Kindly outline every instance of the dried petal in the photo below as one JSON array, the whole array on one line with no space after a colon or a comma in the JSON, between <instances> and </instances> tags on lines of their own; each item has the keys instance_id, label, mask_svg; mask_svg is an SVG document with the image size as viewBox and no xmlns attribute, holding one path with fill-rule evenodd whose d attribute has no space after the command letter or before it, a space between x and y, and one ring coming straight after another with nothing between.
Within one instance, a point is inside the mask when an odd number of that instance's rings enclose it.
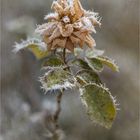
<instances>
[{"instance_id":1,"label":"dried petal","mask_svg":"<svg viewBox=\"0 0 140 140\"><path fill-rule=\"evenodd\" d=\"M84 25L80 22L75 22L73 25L73 27L77 29L81 29L83 26Z\"/></svg>"},{"instance_id":2,"label":"dried petal","mask_svg":"<svg viewBox=\"0 0 140 140\"><path fill-rule=\"evenodd\" d=\"M61 34L59 28L57 27L53 32L51 36L49 38L50 42L51 41L56 38L61 36Z\"/></svg>"},{"instance_id":3,"label":"dried petal","mask_svg":"<svg viewBox=\"0 0 140 140\"><path fill-rule=\"evenodd\" d=\"M77 44L80 43L81 40L73 35L71 35L70 38L73 44Z\"/></svg>"},{"instance_id":4,"label":"dried petal","mask_svg":"<svg viewBox=\"0 0 140 140\"><path fill-rule=\"evenodd\" d=\"M54 11L60 15L62 15L64 12L63 8L58 2L54 1L52 5L52 9L54 9Z\"/></svg>"},{"instance_id":5,"label":"dried petal","mask_svg":"<svg viewBox=\"0 0 140 140\"><path fill-rule=\"evenodd\" d=\"M90 17L91 16L95 17L98 16L98 13L91 11L86 11L85 9L84 13L85 17Z\"/></svg>"},{"instance_id":6,"label":"dried petal","mask_svg":"<svg viewBox=\"0 0 140 140\"><path fill-rule=\"evenodd\" d=\"M100 20L99 22L96 18L97 17L92 16L90 17L89 18L93 25L97 25L101 26Z\"/></svg>"},{"instance_id":7,"label":"dried petal","mask_svg":"<svg viewBox=\"0 0 140 140\"><path fill-rule=\"evenodd\" d=\"M60 34L61 33L63 37L68 37L72 34L73 30L73 28L72 24L69 24L65 25L59 24L58 26L60 30Z\"/></svg>"},{"instance_id":8,"label":"dried petal","mask_svg":"<svg viewBox=\"0 0 140 140\"><path fill-rule=\"evenodd\" d=\"M40 34L44 36L45 35L51 35L54 30L57 26L58 22L49 22L49 23L41 25L39 25L35 31L35 32Z\"/></svg>"},{"instance_id":9,"label":"dried petal","mask_svg":"<svg viewBox=\"0 0 140 140\"><path fill-rule=\"evenodd\" d=\"M71 16L74 16L75 15L75 11L73 6L70 6L70 10Z\"/></svg>"},{"instance_id":10,"label":"dried petal","mask_svg":"<svg viewBox=\"0 0 140 140\"><path fill-rule=\"evenodd\" d=\"M62 48L64 48L66 44L66 40L68 39L64 38L61 39L58 38L54 40L52 44L52 48L56 48L56 45Z\"/></svg>"},{"instance_id":11,"label":"dried petal","mask_svg":"<svg viewBox=\"0 0 140 140\"><path fill-rule=\"evenodd\" d=\"M66 44L66 47L69 51L74 52L74 45L70 39L69 38Z\"/></svg>"},{"instance_id":12,"label":"dried petal","mask_svg":"<svg viewBox=\"0 0 140 140\"><path fill-rule=\"evenodd\" d=\"M67 0L57 0L58 3L64 8L66 8L68 5Z\"/></svg>"},{"instance_id":13,"label":"dried petal","mask_svg":"<svg viewBox=\"0 0 140 140\"><path fill-rule=\"evenodd\" d=\"M59 17L58 13L51 13L47 15L43 18L46 20L58 20L59 18Z\"/></svg>"},{"instance_id":14,"label":"dried petal","mask_svg":"<svg viewBox=\"0 0 140 140\"><path fill-rule=\"evenodd\" d=\"M84 28L88 30L89 31L95 32L96 33L95 29L91 21L92 20L87 19L89 18L84 17L81 19L82 23L86 26Z\"/></svg>"},{"instance_id":15,"label":"dried petal","mask_svg":"<svg viewBox=\"0 0 140 140\"><path fill-rule=\"evenodd\" d=\"M95 46L96 46L96 42L95 41L92 37L91 35L87 35L86 38L85 42L86 42L87 45L91 48Z\"/></svg>"},{"instance_id":16,"label":"dried petal","mask_svg":"<svg viewBox=\"0 0 140 140\"><path fill-rule=\"evenodd\" d=\"M74 32L72 33L80 39L83 40L85 40L87 33L88 32L75 31L77 32Z\"/></svg>"},{"instance_id":17,"label":"dried petal","mask_svg":"<svg viewBox=\"0 0 140 140\"><path fill-rule=\"evenodd\" d=\"M70 6L67 6L64 10L65 15L69 15L69 17L71 13L70 10Z\"/></svg>"},{"instance_id":18,"label":"dried petal","mask_svg":"<svg viewBox=\"0 0 140 140\"><path fill-rule=\"evenodd\" d=\"M81 46L79 47L82 48L83 48L84 42L84 41L73 35L71 35L70 38L73 44Z\"/></svg>"},{"instance_id":19,"label":"dried petal","mask_svg":"<svg viewBox=\"0 0 140 140\"><path fill-rule=\"evenodd\" d=\"M80 2L78 1L80 0L73 0L73 5L75 13L74 20L74 21L80 18L84 15L84 11Z\"/></svg>"}]
</instances>

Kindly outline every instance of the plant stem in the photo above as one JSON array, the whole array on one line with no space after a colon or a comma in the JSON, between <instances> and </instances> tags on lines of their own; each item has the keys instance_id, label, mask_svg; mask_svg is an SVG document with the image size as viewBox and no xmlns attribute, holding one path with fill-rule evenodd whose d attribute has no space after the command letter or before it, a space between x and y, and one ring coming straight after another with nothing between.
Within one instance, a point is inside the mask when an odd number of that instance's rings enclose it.
<instances>
[{"instance_id":1,"label":"plant stem","mask_svg":"<svg viewBox=\"0 0 140 140\"><path fill-rule=\"evenodd\" d=\"M61 91L60 91L57 97L57 107L56 111L54 115L54 120L58 128L58 121L61 110L61 106L62 94L63 96L64 89ZM67 65L66 58L66 48L64 48L63 51L63 60L65 65Z\"/></svg>"},{"instance_id":2,"label":"plant stem","mask_svg":"<svg viewBox=\"0 0 140 140\"><path fill-rule=\"evenodd\" d=\"M66 58L66 48L64 48L63 51L63 61L66 66L64 69L65 70L66 70L70 71L70 67L67 63Z\"/></svg>"},{"instance_id":3,"label":"plant stem","mask_svg":"<svg viewBox=\"0 0 140 140\"><path fill-rule=\"evenodd\" d=\"M54 120L57 124L57 120L58 121L61 110L61 105L62 95L64 90L60 92L57 97L57 109L54 116Z\"/></svg>"},{"instance_id":4,"label":"plant stem","mask_svg":"<svg viewBox=\"0 0 140 140\"><path fill-rule=\"evenodd\" d=\"M64 64L66 64L67 66L66 57L66 48L64 48L63 51L63 58Z\"/></svg>"},{"instance_id":5,"label":"plant stem","mask_svg":"<svg viewBox=\"0 0 140 140\"><path fill-rule=\"evenodd\" d=\"M57 97L57 108L55 113L53 117L53 119L55 126L55 130L53 131L52 132L53 135L52 140L59 140L59 138L61 134L57 133L57 130L60 130L58 122L59 117L61 110L61 105L62 97L64 90L63 90L60 92L59 93Z\"/></svg>"},{"instance_id":6,"label":"plant stem","mask_svg":"<svg viewBox=\"0 0 140 140\"><path fill-rule=\"evenodd\" d=\"M57 96L57 100L56 98L57 104L57 108L55 113L53 117L54 118L55 128L56 126L55 130L59 129L59 125L58 122L61 110L61 103L64 90L63 88L62 91L61 90ZM62 57L64 64L68 67L65 69L69 69L69 66L67 65L66 56L66 48L64 48L63 51L63 56L62 54L63 59ZM56 131L54 131L53 136L53 140L58 140L58 135L57 137Z\"/></svg>"}]
</instances>

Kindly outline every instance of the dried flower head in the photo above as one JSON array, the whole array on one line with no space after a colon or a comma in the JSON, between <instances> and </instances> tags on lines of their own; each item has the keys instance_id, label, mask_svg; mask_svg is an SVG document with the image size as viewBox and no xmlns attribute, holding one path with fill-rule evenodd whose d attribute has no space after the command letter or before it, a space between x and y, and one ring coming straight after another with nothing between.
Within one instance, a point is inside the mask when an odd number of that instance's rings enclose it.
<instances>
[{"instance_id":1,"label":"dried flower head","mask_svg":"<svg viewBox=\"0 0 140 140\"><path fill-rule=\"evenodd\" d=\"M57 48L66 48L70 51L73 52L74 50L74 48L78 47L83 48L84 44L88 45L91 48L95 46L96 44L94 39L92 38L91 33L96 33L95 26L96 25L101 25L100 20L97 13L92 12L84 10L79 0L56 0L58 1L54 1L52 5L52 9L56 12L46 15L44 19L48 21L49 22L42 25L39 25L36 30L36 33L38 33L43 37L43 41L47 44L48 48L48 50L54 50Z\"/></svg>"}]
</instances>

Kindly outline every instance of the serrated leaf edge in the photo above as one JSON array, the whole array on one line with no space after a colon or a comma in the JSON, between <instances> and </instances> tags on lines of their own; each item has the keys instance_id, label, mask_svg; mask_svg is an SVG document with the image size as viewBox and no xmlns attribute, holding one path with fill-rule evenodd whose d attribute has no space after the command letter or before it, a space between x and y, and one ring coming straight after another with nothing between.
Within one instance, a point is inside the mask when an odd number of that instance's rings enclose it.
<instances>
[{"instance_id":1,"label":"serrated leaf edge","mask_svg":"<svg viewBox=\"0 0 140 140\"><path fill-rule=\"evenodd\" d=\"M109 95L111 98L113 102L113 104L117 113L118 110L120 110L117 106L120 104L116 104L116 97L113 97L110 92L108 88L107 88L103 85L101 84L99 85L95 83L92 83L88 84L90 83L87 84L81 88L79 88L80 93L80 97L81 101L85 108L88 115L88 106L86 102L82 97L84 93L83 92L84 88L89 85L92 85L102 88L109 93ZM91 121L96 124L98 123L92 119ZM106 126L106 128L107 128L107 127Z\"/></svg>"},{"instance_id":2,"label":"serrated leaf edge","mask_svg":"<svg viewBox=\"0 0 140 140\"><path fill-rule=\"evenodd\" d=\"M76 81L75 77L74 77L69 73L72 77L73 81L73 83L69 83L71 82L69 80L65 80L63 84L56 84L50 88L48 88L46 81L45 83L43 79L45 78L43 77L47 77L54 69L60 69L64 70L62 68L58 67L50 67L49 71L45 73L45 75L39 78L39 83L40 81L42 85L41 88L42 89L45 91L45 94L49 92L52 92L56 90L60 90L65 89L65 90L74 88L75 87L75 83Z\"/></svg>"},{"instance_id":3,"label":"serrated leaf edge","mask_svg":"<svg viewBox=\"0 0 140 140\"><path fill-rule=\"evenodd\" d=\"M86 57L85 58L85 59L88 65L93 71L98 72L102 72L103 71L103 67L101 70L96 70L89 62L88 58ZM96 57L91 57L93 58L89 58L90 59L94 58L98 60ZM101 61L101 63L102 63L102 62Z\"/></svg>"},{"instance_id":4,"label":"serrated leaf edge","mask_svg":"<svg viewBox=\"0 0 140 140\"><path fill-rule=\"evenodd\" d=\"M102 61L105 61L113 64L114 70L115 71L119 72L119 68L117 64L114 59L110 58L106 56L98 56L97 59L98 59L104 64ZM113 70L112 67L111 69ZM105 65L106 65L106 64L105 63Z\"/></svg>"},{"instance_id":5,"label":"serrated leaf edge","mask_svg":"<svg viewBox=\"0 0 140 140\"><path fill-rule=\"evenodd\" d=\"M27 40L21 40L21 43L19 43L15 42L15 46L14 44L13 49L14 47L13 52L16 53L21 50L27 48L29 47L27 46L34 45L39 46L37 47L41 50L39 51L44 51L44 53L47 49L46 44L39 39L35 38L27 38Z\"/></svg>"}]
</instances>

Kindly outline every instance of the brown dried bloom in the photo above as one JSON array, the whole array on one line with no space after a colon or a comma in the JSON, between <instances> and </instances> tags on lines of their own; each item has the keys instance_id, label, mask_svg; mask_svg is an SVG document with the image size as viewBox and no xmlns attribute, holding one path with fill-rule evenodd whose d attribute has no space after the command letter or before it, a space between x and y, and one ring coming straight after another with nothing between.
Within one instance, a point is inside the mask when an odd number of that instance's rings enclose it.
<instances>
[{"instance_id":1,"label":"brown dried bloom","mask_svg":"<svg viewBox=\"0 0 140 140\"><path fill-rule=\"evenodd\" d=\"M84 44L86 44L91 48L95 46L96 44L94 39L92 38L91 33L96 33L95 26L96 25L101 25L100 20L97 13L96 13L89 11L84 10L79 0L56 0L58 1L54 1L52 5L52 9L56 12L46 15L44 19L49 21L46 23L37 27L36 32L40 34L43 38L44 42L47 44L48 48L48 50L54 50L57 48L66 48L70 51L73 52L75 47L78 47L83 48Z\"/></svg>"}]
</instances>

